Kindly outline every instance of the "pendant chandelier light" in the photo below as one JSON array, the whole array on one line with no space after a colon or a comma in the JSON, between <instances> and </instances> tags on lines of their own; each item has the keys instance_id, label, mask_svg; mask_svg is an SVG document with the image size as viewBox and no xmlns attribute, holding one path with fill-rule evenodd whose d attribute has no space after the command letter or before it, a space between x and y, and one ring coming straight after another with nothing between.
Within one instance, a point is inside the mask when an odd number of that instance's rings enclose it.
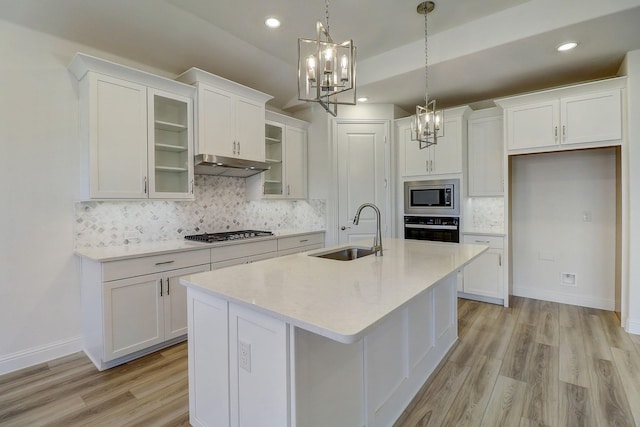
<instances>
[{"instance_id":1,"label":"pendant chandelier light","mask_svg":"<svg viewBox=\"0 0 640 427\"><path fill-rule=\"evenodd\" d=\"M341 43L334 43L329 33L329 1L325 0L326 28L319 20L316 24L316 40L302 38L298 38L298 99L310 102L319 102L333 117L337 116L337 104L356 105L355 70L356 49L351 39Z\"/></svg>"},{"instance_id":2,"label":"pendant chandelier light","mask_svg":"<svg viewBox=\"0 0 640 427\"><path fill-rule=\"evenodd\" d=\"M431 1L424 1L417 6L417 13L424 15L425 43L425 106L416 105L416 114L412 121L412 140L418 140L420 150L436 144L439 136L443 136L443 132L441 132L441 126L444 122L443 111L436 111L436 103L435 99L429 99L428 56L428 22L427 15L435 9L435 3Z\"/></svg>"}]
</instances>

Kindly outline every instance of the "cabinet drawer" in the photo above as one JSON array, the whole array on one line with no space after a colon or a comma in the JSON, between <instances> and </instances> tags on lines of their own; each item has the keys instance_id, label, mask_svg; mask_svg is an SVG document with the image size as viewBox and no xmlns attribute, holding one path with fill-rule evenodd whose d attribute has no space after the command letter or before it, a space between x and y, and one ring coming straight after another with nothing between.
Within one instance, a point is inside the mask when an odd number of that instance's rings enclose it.
<instances>
[{"instance_id":1,"label":"cabinet drawer","mask_svg":"<svg viewBox=\"0 0 640 427\"><path fill-rule=\"evenodd\" d=\"M324 246L324 244L317 244L313 245L296 247L288 249L278 251L278 256L284 256L299 253L318 249L322 249Z\"/></svg>"},{"instance_id":2,"label":"cabinet drawer","mask_svg":"<svg viewBox=\"0 0 640 427\"><path fill-rule=\"evenodd\" d=\"M503 237L499 236L474 235L473 235L463 235L463 243L488 245L491 248L503 248Z\"/></svg>"},{"instance_id":3,"label":"cabinet drawer","mask_svg":"<svg viewBox=\"0 0 640 427\"><path fill-rule=\"evenodd\" d=\"M216 262L243 257L247 257L277 251L277 242L274 238L270 240L267 240L258 242L244 243L240 243L232 245L212 248L211 251L211 258L212 262Z\"/></svg>"},{"instance_id":4,"label":"cabinet drawer","mask_svg":"<svg viewBox=\"0 0 640 427\"><path fill-rule=\"evenodd\" d=\"M300 247L320 244L324 244L324 233L317 233L315 234L311 234L299 236L287 237L283 238L279 238L277 246L279 252L282 251Z\"/></svg>"},{"instance_id":5,"label":"cabinet drawer","mask_svg":"<svg viewBox=\"0 0 640 427\"><path fill-rule=\"evenodd\" d=\"M124 278L156 273L166 271L187 267L206 264L210 264L210 249L199 250L171 253L103 263L103 281L110 281Z\"/></svg>"}]
</instances>

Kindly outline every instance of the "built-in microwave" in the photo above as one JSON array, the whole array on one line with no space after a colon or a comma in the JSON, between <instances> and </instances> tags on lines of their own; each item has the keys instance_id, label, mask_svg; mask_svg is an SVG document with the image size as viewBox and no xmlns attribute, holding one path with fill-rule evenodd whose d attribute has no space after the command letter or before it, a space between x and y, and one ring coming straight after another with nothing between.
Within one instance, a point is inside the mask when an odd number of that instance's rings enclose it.
<instances>
[{"instance_id":1,"label":"built-in microwave","mask_svg":"<svg viewBox=\"0 0 640 427\"><path fill-rule=\"evenodd\" d=\"M404 182L404 210L405 215L435 215L458 216L460 211L459 204L459 179L449 179L447 180L409 181Z\"/></svg>"}]
</instances>

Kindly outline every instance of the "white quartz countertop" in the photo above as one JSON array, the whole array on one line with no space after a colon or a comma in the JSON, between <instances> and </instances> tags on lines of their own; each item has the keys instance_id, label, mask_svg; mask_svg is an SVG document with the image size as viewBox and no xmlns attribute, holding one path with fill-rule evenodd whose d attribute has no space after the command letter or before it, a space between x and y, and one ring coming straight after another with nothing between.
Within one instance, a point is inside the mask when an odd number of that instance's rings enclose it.
<instances>
[{"instance_id":1,"label":"white quartz countertop","mask_svg":"<svg viewBox=\"0 0 640 427\"><path fill-rule=\"evenodd\" d=\"M445 277L461 268L489 247L482 245L460 244L398 239L383 239L384 256L380 257L373 255L350 261L340 261L315 257L308 255L324 253L340 247L327 248L182 277L181 282L185 285L269 315L309 331L343 343L357 342L372 327L388 315L398 309ZM370 246L370 241L359 242L358 246Z\"/></svg>"},{"instance_id":2,"label":"white quartz countertop","mask_svg":"<svg viewBox=\"0 0 640 427\"><path fill-rule=\"evenodd\" d=\"M211 248L214 247L234 245L259 241L317 233L324 233L324 230L280 230L273 231L274 235L270 236L211 243L182 240L165 241L137 244L122 246L79 248L74 251L76 255L99 262L107 262L160 254Z\"/></svg>"}]
</instances>

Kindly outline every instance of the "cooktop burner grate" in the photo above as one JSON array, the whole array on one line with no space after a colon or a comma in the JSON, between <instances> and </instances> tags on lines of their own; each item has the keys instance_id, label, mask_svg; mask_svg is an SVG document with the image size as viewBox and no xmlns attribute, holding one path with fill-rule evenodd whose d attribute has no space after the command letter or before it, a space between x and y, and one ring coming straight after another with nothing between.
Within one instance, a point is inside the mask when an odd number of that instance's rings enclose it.
<instances>
[{"instance_id":1,"label":"cooktop burner grate","mask_svg":"<svg viewBox=\"0 0 640 427\"><path fill-rule=\"evenodd\" d=\"M185 236L185 239L195 241L212 243L213 242L219 242L224 241L245 239L268 236L272 236L274 234L270 231L252 230L239 230L237 231L199 234L195 235L189 235Z\"/></svg>"}]
</instances>

